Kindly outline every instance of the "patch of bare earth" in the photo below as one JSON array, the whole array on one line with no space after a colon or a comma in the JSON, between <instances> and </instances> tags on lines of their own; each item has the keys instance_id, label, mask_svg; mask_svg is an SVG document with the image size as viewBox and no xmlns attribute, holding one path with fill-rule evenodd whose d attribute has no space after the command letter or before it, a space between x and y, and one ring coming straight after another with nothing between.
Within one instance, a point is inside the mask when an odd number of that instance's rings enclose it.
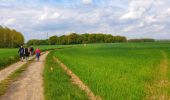
<instances>
[{"instance_id":1,"label":"patch of bare earth","mask_svg":"<svg viewBox=\"0 0 170 100\"><path fill-rule=\"evenodd\" d=\"M57 58L55 57L52 58L62 67L62 70L63 68L65 72L70 76L71 76L71 81L74 82L72 83L76 85L86 93L89 99L90 100L102 100L100 96L96 96L90 89L90 88L81 81L79 77L74 74L68 67Z\"/></svg>"},{"instance_id":2,"label":"patch of bare earth","mask_svg":"<svg viewBox=\"0 0 170 100\"><path fill-rule=\"evenodd\" d=\"M0 96L0 100L44 100L43 91L43 77L42 77L44 66L44 61L48 53L48 52L46 53L45 54L41 56L40 61L41 62L37 62L35 61L30 64L27 70L23 73L19 79L10 85L8 90L5 95L4 94L1 98Z\"/></svg>"},{"instance_id":3,"label":"patch of bare earth","mask_svg":"<svg viewBox=\"0 0 170 100\"><path fill-rule=\"evenodd\" d=\"M168 66L168 59L166 53L163 51L161 51L163 58L163 59L160 63L160 67L157 74L155 81L154 80L153 84L150 84L148 88L149 94L150 95L146 98L149 100L169 100L170 98L168 95L168 90L167 92L169 85L170 87L170 81L169 81L167 76Z\"/></svg>"}]
</instances>

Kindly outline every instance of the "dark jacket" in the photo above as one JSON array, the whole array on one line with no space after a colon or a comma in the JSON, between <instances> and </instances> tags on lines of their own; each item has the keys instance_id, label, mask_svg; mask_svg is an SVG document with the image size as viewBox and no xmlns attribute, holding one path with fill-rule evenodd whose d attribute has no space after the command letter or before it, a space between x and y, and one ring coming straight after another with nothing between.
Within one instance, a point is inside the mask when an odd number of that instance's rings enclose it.
<instances>
[{"instance_id":1,"label":"dark jacket","mask_svg":"<svg viewBox=\"0 0 170 100\"><path fill-rule=\"evenodd\" d=\"M29 53L28 48L25 48L24 50L24 54L25 56L29 56Z\"/></svg>"},{"instance_id":2,"label":"dark jacket","mask_svg":"<svg viewBox=\"0 0 170 100\"><path fill-rule=\"evenodd\" d=\"M23 54L24 54L24 48L19 48L18 53Z\"/></svg>"}]
</instances>

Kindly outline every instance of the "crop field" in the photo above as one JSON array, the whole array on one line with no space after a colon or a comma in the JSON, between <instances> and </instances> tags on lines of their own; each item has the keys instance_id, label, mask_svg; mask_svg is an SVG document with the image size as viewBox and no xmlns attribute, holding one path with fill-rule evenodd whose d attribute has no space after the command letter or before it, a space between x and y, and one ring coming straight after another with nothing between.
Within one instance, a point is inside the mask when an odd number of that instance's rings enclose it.
<instances>
[{"instance_id":1,"label":"crop field","mask_svg":"<svg viewBox=\"0 0 170 100\"><path fill-rule=\"evenodd\" d=\"M46 99L53 100L63 98L61 97L66 96L70 99L76 99L75 96L82 100L82 98L86 100L86 96L82 95L72 84L73 83L69 83L69 77L60 69L58 64L51 60L53 56L57 57L70 69L93 91L95 95L100 96L104 100L136 100L147 99L145 100L155 99L170 98L170 71L169 67L170 57L170 43L161 43L157 42L155 43L124 43L102 44L89 44L85 47L80 47L68 48L56 50L51 53L46 60L46 64L44 76L45 95ZM51 67L55 68L51 71ZM69 84L73 87L68 87ZM60 89L60 92L57 91Z\"/></svg>"},{"instance_id":2,"label":"crop field","mask_svg":"<svg viewBox=\"0 0 170 100\"><path fill-rule=\"evenodd\" d=\"M18 60L18 58L17 49L0 49L0 70L6 66Z\"/></svg>"},{"instance_id":3,"label":"crop field","mask_svg":"<svg viewBox=\"0 0 170 100\"><path fill-rule=\"evenodd\" d=\"M43 51L48 50L58 49L67 48L71 48L77 46L75 47L80 46L82 45L39 45L41 46L38 45L36 46L32 46L35 48L33 49L39 48Z\"/></svg>"}]
</instances>

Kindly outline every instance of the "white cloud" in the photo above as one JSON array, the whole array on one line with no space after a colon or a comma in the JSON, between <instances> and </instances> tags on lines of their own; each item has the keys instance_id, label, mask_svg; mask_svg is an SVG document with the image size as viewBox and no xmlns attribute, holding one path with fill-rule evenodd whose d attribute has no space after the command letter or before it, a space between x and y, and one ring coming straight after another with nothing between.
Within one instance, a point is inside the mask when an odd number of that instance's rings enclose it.
<instances>
[{"instance_id":1,"label":"white cloud","mask_svg":"<svg viewBox=\"0 0 170 100\"><path fill-rule=\"evenodd\" d=\"M145 16L143 20L144 20L145 23L150 24L158 21L159 20L155 17L157 16L152 16L154 15L150 16Z\"/></svg>"},{"instance_id":2,"label":"white cloud","mask_svg":"<svg viewBox=\"0 0 170 100\"><path fill-rule=\"evenodd\" d=\"M125 33L126 32L130 32L136 30L145 26L145 23L141 21L142 22L140 22L136 24L129 25L122 30L121 32Z\"/></svg>"},{"instance_id":3,"label":"white cloud","mask_svg":"<svg viewBox=\"0 0 170 100\"><path fill-rule=\"evenodd\" d=\"M58 12L54 12L51 16L50 18L53 19L55 19L59 17L60 15Z\"/></svg>"},{"instance_id":4,"label":"white cloud","mask_svg":"<svg viewBox=\"0 0 170 100\"><path fill-rule=\"evenodd\" d=\"M153 28L155 32L159 32L165 28L165 26L163 25L153 25Z\"/></svg>"},{"instance_id":5,"label":"white cloud","mask_svg":"<svg viewBox=\"0 0 170 100\"><path fill-rule=\"evenodd\" d=\"M47 19L48 13L43 13L43 14L39 16L39 20L43 20Z\"/></svg>"},{"instance_id":6,"label":"white cloud","mask_svg":"<svg viewBox=\"0 0 170 100\"><path fill-rule=\"evenodd\" d=\"M128 10L128 12L122 15L121 18L122 19L133 19L140 18L152 5L154 1L155 0L132 0L129 5Z\"/></svg>"},{"instance_id":7,"label":"white cloud","mask_svg":"<svg viewBox=\"0 0 170 100\"><path fill-rule=\"evenodd\" d=\"M74 19L82 23L89 24L94 24L100 21L101 16L99 11L97 10L95 10L93 11L89 13L90 12L84 13L82 13L78 14L77 12L77 17Z\"/></svg>"},{"instance_id":8,"label":"white cloud","mask_svg":"<svg viewBox=\"0 0 170 100\"><path fill-rule=\"evenodd\" d=\"M45 7L41 10L43 11L36 11L38 12L37 15L37 19L41 21L47 20L51 20L59 18L61 15L58 10L58 9L50 7Z\"/></svg>"},{"instance_id":9,"label":"white cloud","mask_svg":"<svg viewBox=\"0 0 170 100\"><path fill-rule=\"evenodd\" d=\"M13 25L16 21L16 19L12 18L8 19L4 22L4 25L8 26Z\"/></svg>"},{"instance_id":10,"label":"white cloud","mask_svg":"<svg viewBox=\"0 0 170 100\"><path fill-rule=\"evenodd\" d=\"M94 1L92 0L83 0L81 1L85 4L90 4Z\"/></svg>"},{"instance_id":11,"label":"white cloud","mask_svg":"<svg viewBox=\"0 0 170 100\"><path fill-rule=\"evenodd\" d=\"M128 26L121 31L123 32L128 32L133 30L137 27L133 26Z\"/></svg>"},{"instance_id":12,"label":"white cloud","mask_svg":"<svg viewBox=\"0 0 170 100\"><path fill-rule=\"evenodd\" d=\"M80 33L89 32L98 32L109 33L115 35L124 35L128 37L139 37L143 35L147 36L154 37L154 34L158 34L161 36L162 32L168 34L161 37L170 37L169 31L170 33L170 28L169 24L170 20L170 6L169 8L170 1L168 0L120 0L110 0L102 1L102 6L100 6L100 3L96 4L92 0L82 0L83 3L79 2L70 4L69 3L67 7L65 3L61 5L55 6L51 4L43 4L36 6L32 5L33 0L29 5L29 0L26 7L25 4L21 5L22 3L18 1L14 5L14 2L10 3L9 0L6 2L3 0L3 5L0 4L0 25L8 26L9 27L14 28L19 31L23 32L27 40L33 38L46 38L46 35L41 35L47 32L52 33L50 34L60 33L60 35L65 34L69 32L76 32ZM83 4L90 4L94 3L94 5L87 6ZM126 1L126 4L121 2ZM36 0L37 4L38 0Z\"/></svg>"}]
</instances>

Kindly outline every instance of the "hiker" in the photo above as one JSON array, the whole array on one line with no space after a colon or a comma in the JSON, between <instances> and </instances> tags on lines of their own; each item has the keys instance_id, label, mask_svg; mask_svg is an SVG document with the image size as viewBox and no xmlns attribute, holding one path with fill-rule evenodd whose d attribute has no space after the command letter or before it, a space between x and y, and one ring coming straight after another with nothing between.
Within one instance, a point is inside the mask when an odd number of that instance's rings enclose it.
<instances>
[{"instance_id":1,"label":"hiker","mask_svg":"<svg viewBox=\"0 0 170 100\"><path fill-rule=\"evenodd\" d=\"M27 61L29 57L29 51L27 47L25 48L24 49L24 56L26 60Z\"/></svg>"},{"instance_id":2,"label":"hiker","mask_svg":"<svg viewBox=\"0 0 170 100\"><path fill-rule=\"evenodd\" d=\"M20 59L23 63L24 55L24 50L23 46L21 46L18 51L18 52L20 55Z\"/></svg>"},{"instance_id":3,"label":"hiker","mask_svg":"<svg viewBox=\"0 0 170 100\"><path fill-rule=\"evenodd\" d=\"M40 57L41 52L39 48L38 47L35 51L37 60L38 62Z\"/></svg>"},{"instance_id":4,"label":"hiker","mask_svg":"<svg viewBox=\"0 0 170 100\"><path fill-rule=\"evenodd\" d=\"M31 57L34 53L34 48L32 47L29 48L30 55Z\"/></svg>"}]
</instances>

